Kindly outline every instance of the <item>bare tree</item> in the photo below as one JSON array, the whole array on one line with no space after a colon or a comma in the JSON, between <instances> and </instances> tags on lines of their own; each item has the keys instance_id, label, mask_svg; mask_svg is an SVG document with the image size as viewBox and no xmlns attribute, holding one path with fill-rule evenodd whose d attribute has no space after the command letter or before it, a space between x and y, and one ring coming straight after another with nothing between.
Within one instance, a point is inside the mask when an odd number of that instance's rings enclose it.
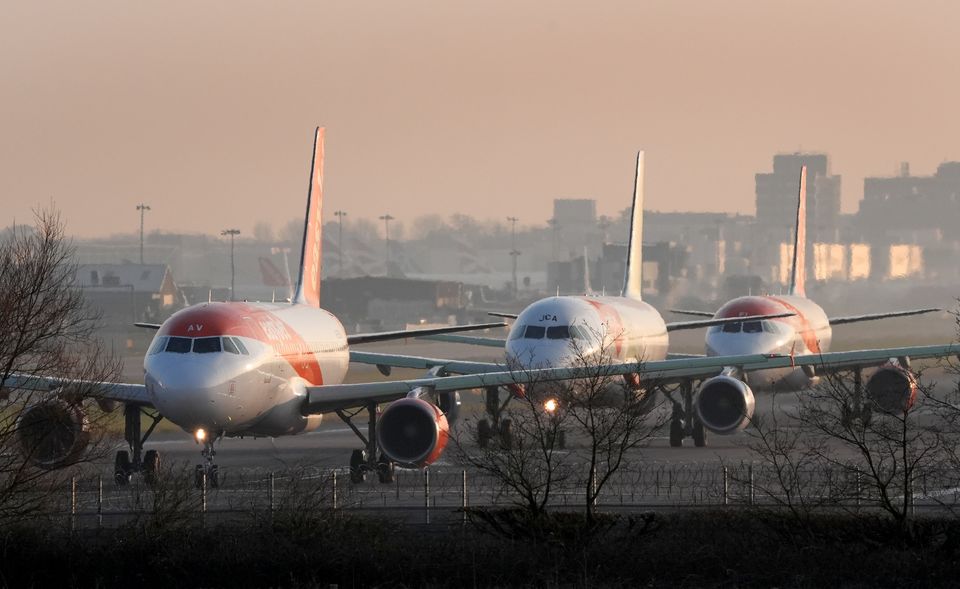
<instances>
[{"instance_id":1,"label":"bare tree","mask_svg":"<svg viewBox=\"0 0 960 589\"><path fill-rule=\"evenodd\" d=\"M610 370L615 346L621 345L622 334L595 333L584 339L573 338L570 342L583 377L570 381L559 401L569 414L568 420L574 432L585 440L587 476L584 487L585 514L588 527L595 523L598 499L604 488L627 461L630 453L645 445L668 422L665 399L657 393L656 382L643 383L627 375L615 374ZM643 362L638 360L635 375L643 373Z\"/></svg>"},{"instance_id":2,"label":"bare tree","mask_svg":"<svg viewBox=\"0 0 960 589\"><path fill-rule=\"evenodd\" d=\"M68 476L61 469L82 463L91 457L89 450L100 447L105 412L88 412L89 400L102 383L115 379L119 365L95 337L97 315L86 306L82 292L74 287L76 268L72 261L73 250L64 234L64 227L56 211L43 210L36 213L36 227L15 227L0 243L0 383L5 387L0 406L0 521L18 517L36 510L46 502L47 496L41 491ZM102 403L102 408L109 409L109 403ZM14 385L23 388L10 391Z\"/></svg>"}]
</instances>

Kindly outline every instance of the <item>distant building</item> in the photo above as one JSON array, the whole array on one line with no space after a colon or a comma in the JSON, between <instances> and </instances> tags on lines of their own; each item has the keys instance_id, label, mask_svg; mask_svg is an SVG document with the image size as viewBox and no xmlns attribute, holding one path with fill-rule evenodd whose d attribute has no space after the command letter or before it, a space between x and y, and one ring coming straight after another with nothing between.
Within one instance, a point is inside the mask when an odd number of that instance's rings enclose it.
<instances>
[{"instance_id":1,"label":"distant building","mask_svg":"<svg viewBox=\"0 0 960 589\"><path fill-rule=\"evenodd\" d=\"M914 243L920 245L934 245L944 240L955 241L960 240L960 162L944 162L932 176L911 176L908 163L902 163L899 177L869 177L864 179L864 196L859 208L858 225L865 238L876 243Z\"/></svg>"},{"instance_id":2,"label":"distant building","mask_svg":"<svg viewBox=\"0 0 960 589\"><path fill-rule=\"evenodd\" d=\"M807 228L809 241L831 241L835 240L836 224L840 213L841 175L831 175L829 155L823 154L795 154L779 154L774 156L772 173L759 173L755 175L756 189L756 219L760 225L794 227L796 215L799 180L801 167L807 165Z\"/></svg>"}]
</instances>

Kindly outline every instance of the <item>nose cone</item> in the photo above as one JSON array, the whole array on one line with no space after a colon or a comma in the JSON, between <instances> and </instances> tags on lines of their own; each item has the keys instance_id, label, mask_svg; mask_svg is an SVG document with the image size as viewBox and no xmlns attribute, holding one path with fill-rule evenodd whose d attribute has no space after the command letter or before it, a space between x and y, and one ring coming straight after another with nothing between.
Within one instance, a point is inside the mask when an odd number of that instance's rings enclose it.
<instances>
[{"instance_id":1,"label":"nose cone","mask_svg":"<svg viewBox=\"0 0 960 589\"><path fill-rule=\"evenodd\" d=\"M153 357L146 367L146 379L154 404L164 417L188 431L193 431L201 427L212 432L228 431L238 425L235 419L237 375L242 369L242 361L238 358L217 354L164 354Z\"/></svg>"},{"instance_id":2,"label":"nose cone","mask_svg":"<svg viewBox=\"0 0 960 589\"><path fill-rule=\"evenodd\" d=\"M543 339L537 340L519 339L507 342L506 348L507 358L510 365L520 369L571 367L582 364L586 355L585 350L580 350L571 344L571 340L555 340Z\"/></svg>"},{"instance_id":3,"label":"nose cone","mask_svg":"<svg viewBox=\"0 0 960 589\"><path fill-rule=\"evenodd\" d=\"M706 343L706 352L708 356L726 356L779 353L784 349L784 338L776 334L763 332L755 333L726 333L719 331L707 334Z\"/></svg>"}]
</instances>

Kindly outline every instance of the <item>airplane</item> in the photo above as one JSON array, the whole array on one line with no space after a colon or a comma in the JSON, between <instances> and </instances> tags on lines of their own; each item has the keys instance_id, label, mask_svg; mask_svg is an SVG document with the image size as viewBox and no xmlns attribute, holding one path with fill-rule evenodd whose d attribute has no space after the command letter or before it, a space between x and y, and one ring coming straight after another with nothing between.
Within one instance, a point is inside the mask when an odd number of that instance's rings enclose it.
<instances>
[{"instance_id":1,"label":"airplane","mask_svg":"<svg viewBox=\"0 0 960 589\"><path fill-rule=\"evenodd\" d=\"M208 302L181 309L161 324L139 322L135 325L158 330L144 358L144 384L110 383L72 383L66 378L13 377L2 384L7 388L62 391L81 384L94 385L97 400L124 402L125 437L130 449L118 451L115 457L115 481L124 485L136 471L154 477L161 463L158 451L142 449L158 421L165 418L192 434L203 449L204 462L197 466L198 481L204 475L214 487L219 483L214 444L224 436L284 436L317 430L323 416L304 414L301 410L307 387L341 383L347 371L350 345L409 338L413 336L502 327L503 322L349 335L335 316L320 307L321 222L324 128L316 129L298 285L291 303ZM49 454L31 456L35 465L52 469L82 450L85 415L66 400L68 394L52 395L26 409L20 417L23 435L29 437L32 430L25 424L37 424L56 407L62 408L68 426L60 433L66 437L44 447L53 448ZM154 422L147 432L141 432L141 413L147 414ZM33 436L58 435L35 427Z\"/></svg>"},{"instance_id":2,"label":"airplane","mask_svg":"<svg viewBox=\"0 0 960 589\"><path fill-rule=\"evenodd\" d=\"M710 328L705 335L705 354L713 357L736 354L767 354L788 355L792 358L824 355L830 347L833 326L896 317L914 316L941 310L931 308L837 317L829 317L823 309L805 295L806 202L807 170L804 165L800 172L790 285L787 295L740 296L722 305L715 313L674 309L679 314L716 318L744 317L743 321ZM670 445L680 446L685 435L691 435L698 446L705 445L703 427L716 434L731 434L746 427L752 415L755 403L753 391L783 392L804 390L817 384L820 374L832 370L824 366L819 372L815 363L748 370L726 367L717 375L702 382L694 399L689 386L684 389L683 407L676 403L670 431ZM889 351L888 356L842 367L854 371L856 390L860 389L861 369L880 366L866 383L865 391L876 407L886 412L907 408L913 403L916 393L916 382L910 370L910 348ZM791 316L758 321L745 316L791 312ZM851 408L849 412L860 411L860 418L869 419L870 403ZM688 416L693 416L693 429Z\"/></svg>"}]
</instances>

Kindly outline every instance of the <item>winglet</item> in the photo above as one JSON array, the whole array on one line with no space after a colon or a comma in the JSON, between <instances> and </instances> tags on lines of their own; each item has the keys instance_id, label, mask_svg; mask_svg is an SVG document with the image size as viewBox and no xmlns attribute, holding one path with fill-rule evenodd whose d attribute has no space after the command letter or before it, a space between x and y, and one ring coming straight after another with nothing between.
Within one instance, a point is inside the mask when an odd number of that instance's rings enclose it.
<instances>
[{"instance_id":1,"label":"winglet","mask_svg":"<svg viewBox=\"0 0 960 589\"><path fill-rule=\"evenodd\" d=\"M624 286L622 296L637 300L641 300L642 282L642 245L643 223L644 189L644 152L640 151L637 155L637 161L631 219Z\"/></svg>"},{"instance_id":2,"label":"winglet","mask_svg":"<svg viewBox=\"0 0 960 589\"><path fill-rule=\"evenodd\" d=\"M318 127L316 131L305 220L305 224L297 289L292 303L319 306L321 270L322 262L322 203L323 191L324 127Z\"/></svg>"},{"instance_id":3,"label":"winglet","mask_svg":"<svg viewBox=\"0 0 960 589\"><path fill-rule=\"evenodd\" d=\"M798 200L792 271L789 295L805 296L805 275L806 265L805 261L806 245L806 198L807 176L807 168L804 164L801 169L798 193Z\"/></svg>"}]
</instances>

